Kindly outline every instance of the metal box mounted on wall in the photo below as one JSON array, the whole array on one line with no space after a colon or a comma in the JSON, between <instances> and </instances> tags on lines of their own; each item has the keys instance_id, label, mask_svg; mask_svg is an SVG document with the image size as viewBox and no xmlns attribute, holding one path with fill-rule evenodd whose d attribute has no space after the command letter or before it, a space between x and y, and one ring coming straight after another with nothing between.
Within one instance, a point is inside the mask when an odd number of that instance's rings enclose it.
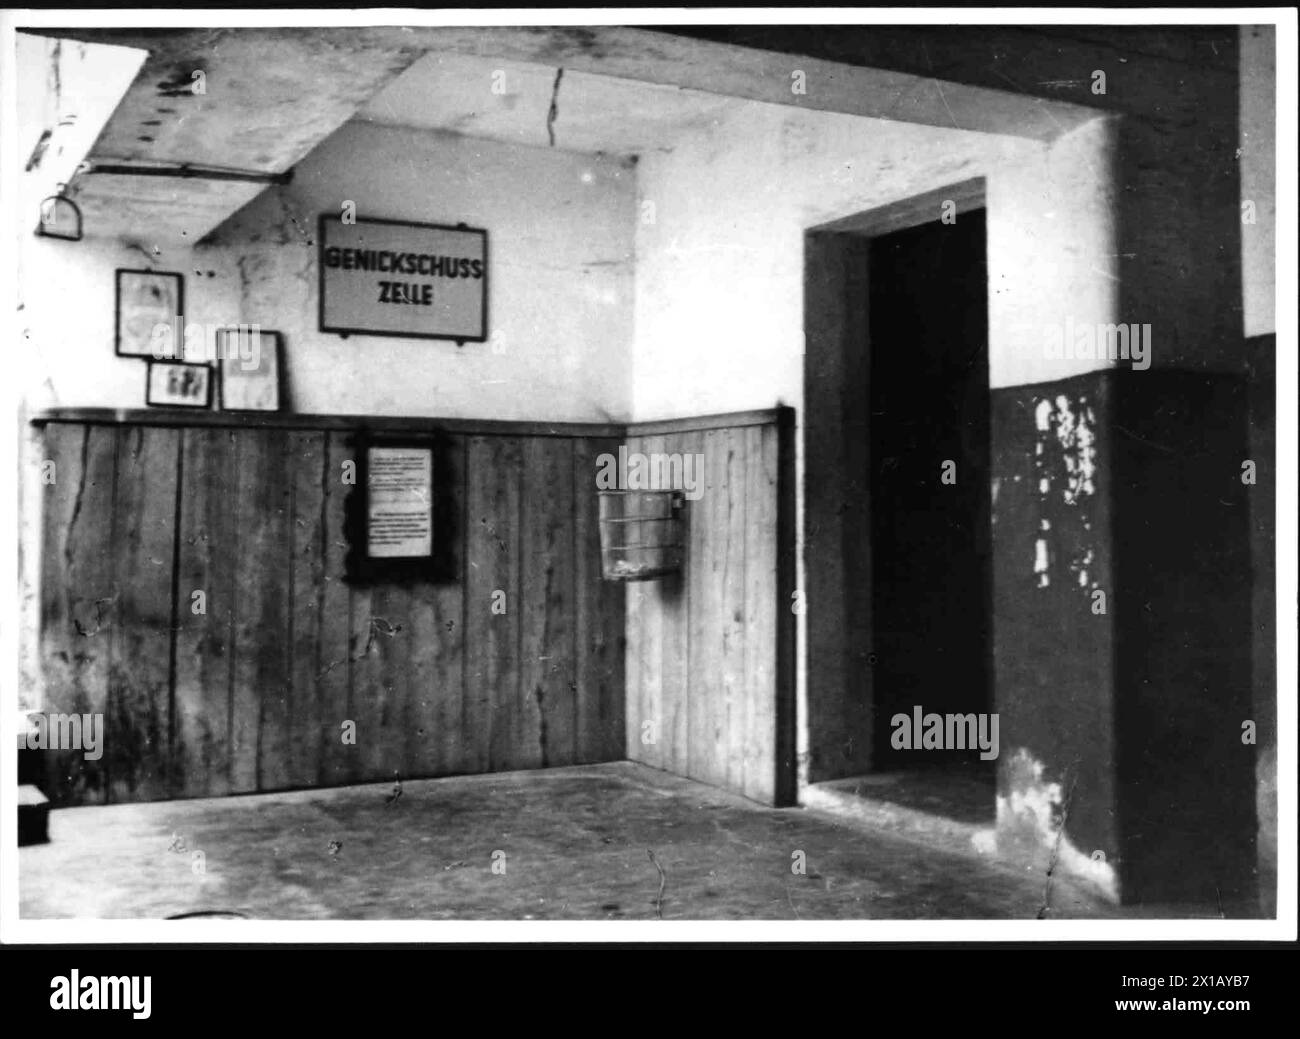
<instances>
[{"instance_id":1,"label":"metal box mounted on wall","mask_svg":"<svg viewBox=\"0 0 1300 1039\"><path fill-rule=\"evenodd\" d=\"M685 542L684 529L684 495L681 491L607 490L599 492L599 519L603 578L612 581L647 580L679 572L683 566Z\"/></svg>"}]
</instances>

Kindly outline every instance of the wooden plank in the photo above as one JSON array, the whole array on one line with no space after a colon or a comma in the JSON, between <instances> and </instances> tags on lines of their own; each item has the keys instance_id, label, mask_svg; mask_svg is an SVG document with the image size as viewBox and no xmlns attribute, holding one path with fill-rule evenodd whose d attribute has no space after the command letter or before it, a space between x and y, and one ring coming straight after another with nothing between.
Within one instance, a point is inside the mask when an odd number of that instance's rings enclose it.
<instances>
[{"instance_id":1,"label":"wooden plank","mask_svg":"<svg viewBox=\"0 0 1300 1039\"><path fill-rule=\"evenodd\" d=\"M287 413L186 412L152 409L56 408L43 411L31 418L33 426L64 423L189 428L277 429L300 431L351 433L364 429L375 432L412 433L441 433L452 436L497 436L614 439L623 440L630 436L671 435L687 432L769 425L776 421L777 409L765 409L648 421L637 423L520 421L464 418L436 418L417 416L324 415Z\"/></svg>"},{"instance_id":2,"label":"wooden plank","mask_svg":"<svg viewBox=\"0 0 1300 1039\"><path fill-rule=\"evenodd\" d=\"M573 583L574 553L572 529L574 503L572 442L535 438L524 441L524 457L520 551L521 579L520 730L518 767L545 767L569 765L575 761L576 717L577 712Z\"/></svg>"},{"instance_id":3,"label":"wooden plank","mask_svg":"<svg viewBox=\"0 0 1300 1039\"><path fill-rule=\"evenodd\" d=\"M400 772L399 760L404 741L401 731L401 699L394 686L393 642L401 636L409 593L399 587L383 584L350 585L349 609L350 623L350 718L355 722L357 744L348 782L369 782L396 779Z\"/></svg>"},{"instance_id":4,"label":"wooden plank","mask_svg":"<svg viewBox=\"0 0 1300 1039\"><path fill-rule=\"evenodd\" d=\"M725 529L725 455L720 442L723 434L709 430L703 435L704 473L703 496L693 504L690 534L690 569L688 580L690 619L688 727L689 731L688 776L719 786L725 782L725 747L720 747L716 714L721 695L720 651L721 647L720 615L722 596L718 530Z\"/></svg>"},{"instance_id":5,"label":"wooden plank","mask_svg":"<svg viewBox=\"0 0 1300 1039\"><path fill-rule=\"evenodd\" d=\"M745 685L746 644L749 640L745 619L746 587L746 429L730 429L719 435L719 445L725 455L718 462L723 468L725 486L718 502L723 511L717 531L722 540L718 554L721 565L720 640L721 699L716 718L720 751L725 757L725 787L734 792L743 793L745 781L745 757L749 704L754 692Z\"/></svg>"},{"instance_id":6,"label":"wooden plank","mask_svg":"<svg viewBox=\"0 0 1300 1039\"><path fill-rule=\"evenodd\" d=\"M662 645L663 621L666 608L662 578L638 583L643 596L638 633L642 705L646 720L654 723L655 743L646 746L646 762L657 768L667 768L671 750L671 731L664 690ZM648 459L665 452L665 436L652 436L629 439L628 455L641 454ZM642 542L663 532L654 530L655 524L626 524L627 532L621 535L629 542Z\"/></svg>"},{"instance_id":7,"label":"wooden plank","mask_svg":"<svg viewBox=\"0 0 1300 1039\"><path fill-rule=\"evenodd\" d=\"M415 719L418 750L410 751L410 774L435 775L457 773L462 767L465 649L464 602L464 543L466 492L466 437L440 437L435 446L435 499L434 504L436 580L424 588L431 610L430 656Z\"/></svg>"},{"instance_id":8,"label":"wooden plank","mask_svg":"<svg viewBox=\"0 0 1300 1039\"><path fill-rule=\"evenodd\" d=\"M625 428L622 424L603 422L561 422L361 415L317 415L282 412L250 413L215 411L183 411L159 409L57 408L40 412L30 420L35 425L65 423L140 426L163 428L229 428L246 430L263 429L328 432L351 434L359 431L453 435L458 436L575 437L622 437Z\"/></svg>"},{"instance_id":9,"label":"wooden plank","mask_svg":"<svg viewBox=\"0 0 1300 1039\"><path fill-rule=\"evenodd\" d=\"M599 671L599 653L603 643L604 628L600 621L602 581L600 575L597 478L599 456L604 452L616 456L617 442L574 439L572 478L574 508L572 529L574 561L572 592L574 608L575 656L575 761L580 764L600 761L601 736L600 692L603 675Z\"/></svg>"},{"instance_id":10,"label":"wooden plank","mask_svg":"<svg viewBox=\"0 0 1300 1039\"><path fill-rule=\"evenodd\" d=\"M665 735L664 769L686 776L689 765L689 678L690 640L688 590L689 557L685 572L664 578L659 582L662 619L660 644L662 664L660 669ZM694 480L702 481L706 478L703 466L704 433L696 431L665 438L665 450L683 455L683 493L693 493L686 483L685 463L688 457L692 458L690 474ZM688 501L684 504L686 529L689 545L690 527L697 502Z\"/></svg>"},{"instance_id":11,"label":"wooden plank","mask_svg":"<svg viewBox=\"0 0 1300 1039\"><path fill-rule=\"evenodd\" d=\"M494 771L516 767L519 675L520 573L518 546L523 445L519 439L475 437L469 440L467 462L467 503L465 605L465 742L462 771ZM494 601L503 604L504 612L493 612Z\"/></svg>"},{"instance_id":12,"label":"wooden plank","mask_svg":"<svg viewBox=\"0 0 1300 1039\"><path fill-rule=\"evenodd\" d=\"M640 747L639 736L629 741L625 732L626 716L623 667L626 617L626 584L602 580L596 475L601 454L616 456L620 440L604 438L579 438L574 441L573 485L574 489L573 532L574 556L573 593L577 688L575 751L576 764L618 760L630 756L625 748Z\"/></svg>"},{"instance_id":13,"label":"wooden plank","mask_svg":"<svg viewBox=\"0 0 1300 1039\"><path fill-rule=\"evenodd\" d=\"M725 730L727 705L723 663L727 630L726 605L727 538L729 529L728 431L720 430L706 433L705 458L708 486L705 501L710 526L705 539L704 567L706 578L699 629L704 639L704 697L701 708L704 737L702 760L707 781L722 788L726 786L729 749Z\"/></svg>"},{"instance_id":14,"label":"wooden plank","mask_svg":"<svg viewBox=\"0 0 1300 1039\"><path fill-rule=\"evenodd\" d=\"M111 668L104 757L109 761L111 801L163 799L168 793L173 610L174 556L178 494L179 431L173 429L124 428L119 433L114 504L116 581L119 595L110 636Z\"/></svg>"},{"instance_id":15,"label":"wooden plank","mask_svg":"<svg viewBox=\"0 0 1300 1039\"><path fill-rule=\"evenodd\" d=\"M346 725L355 722L352 709L350 680L352 648L351 641L350 590L344 580L347 545L344 530L345 507L348 496L355 488L356 470L355 450L350 437L341 433L331 433L327 435L319 478L323 491L321 545L323 568L317 611L316 691L320 705L322 743L319 782L323 785L341 785L360 772L360 751L358 743L345 743Z\"/></svg>"},{"instance_id":16,"label":"wooden plank","mask_svg":"<svg viewBox=\"0 0 1300 1039\"><path fill-rule=\"evenodd\" d=\"M293 554L294 503L294 469L288 431L274 430L258 434L264 448L266 475L262 483L268 504L265 519L265 535L258 538L257 568L260 578L257 612L262 616L258 678L260 719L258 728L259 790L281 790L291 785L291 745L296 741L293 712L293 656L292 597L287 575ZM246 610L250 599L246 594L240 596L241 608Z\"/></svg>"},{"instance_id":17,"label":"wooden plank","mask_svg":"<svg viewBox=\"0 0 1300 1039\"><path fill-rule=\"evenodd\" d=\"M321 623L326 571L327 493L324 468L327 462L327 435L319 432L292 432L287 435L292 508L289 532L291 551L288 565L290 644L290 683L289 718L291 737L288 748L287 781L290 787L314 786L320 779L325 740L334 734L326 725L320 684Z\"/></svg>"},{"instance_id":18,"label":"wooden plank","mask_svg":"<svg viewBox=\"0 0 1300 1039\"><path fill-rule=\"evenodd\" d=\"M201 429L182 432L181 510L177 552L176 712L172 750L172 794L182 797L217 796L230 792L229 728L235 584L234 448L230 431Z\"/></svg>"},{"instance_id":19,"label":"wooden plank","mask_svg":"<svg viewBox=\"0 0 1300 1039\"><path fill-rule=\"evenodd\" d=\"M287 455L287 433L278 431L242 431L235 433L236 567L234 662L232 685L231 762L231 787L234 792L281 789L287 785L288 730L287 707L291 670L289 647L289 595L284 573L290 550L291 485Z\"/></svg>"},{"instance_id":20,"label":"wooden plank","mask_svg":"<svg viewBox=\"0 0 1300 1039\"><path fill-rule=\"evenodd\" d=\"M627 690L625 736L629 758L652 767L661 767L663 745L665 737L661 724L659 690L646 684L645 651L645 631L656 609L651 582L626 582L625 602L627 639L624 671ZM625 446L629 454L643 449L644 441L638 437L629 437L620 445L615 446L615 457L619 446ZM612 534L611 537L621 538L623 534Z\"/></svg>"},{"instance_id":21,"label":"wooden plank","mask_svg":"<svg viewBox=\"0 0 1300 1039\"><path fill-rule=\"evenodd\" d=\"M109 635L117 609L113 548L115 543L113 499L116 462L116 431L109 427L64 425L46 428L42 462L53 462L52 482L44 484L41 584L40 656L45 692L41 707L46 713L106 714L110 664ZM81 752L46 752L46 794L55 805L103 802L108 795L108 760L104 755L89 761Z\"/></svg>"},{"instance_id":22,"label":"wooden plank","mask_svg":"<svg viewBox=\"0 0 1300 1039\"><path fill-rule=\"evenodd\" d=\"M399 665L396 676L403 706L403 741L401 745L400 766L403 775L411 777L430 777L446 773L441 742L443 737L440 664L444 631L440 625L440 610L433 586L427 582L421 582L410 588L402 630L393 642L395 660Z\"/></svg>"},{"instance_id":23,"label":"wooden plank","mask_svg":"<svg viewBox=\"0 0 1300 1039\"><path fill-rule=\"evenodd\" d=\"M742 794L769 805L775 797L776 747L775 649L777 636L777 611L790 609L791 604L777 599L777 432L775 426L746 430L745 465L746 524L745 529L745 640L744 681L748 707L743 728L744 766Z\"/></svg>"},{"instance_id":24,"label":"wooden plank","mask_svg":"<svg viewBox=\"0 0 1300 1039\"><path fill-rule=\"evenodd\" d=\"M775 446L765 443L765 466L769 449L774 448L775 458L777 505L776 529L777 581L776 641L774 654L776 711L776 774L774 800L778 808L797 804L799 780L797 758L797 692L798 640L796 616L788 607L794 597L798 576L797 551L796 443L797 429L794 408L782 407L778 414Z\"/></svg>"},{"instance_id":25,"label":"wooden plank","mask_svg":"<svg viewBox=\"0 0 1300 1039\"><path fill-rule=\"evenodd\" d=\"M769 425L776 421L778 409L766 409L640 422L630 424L626 430L628 437L670 436L713 430L728 430Z\"/></svg>"},{"instance_id":26,"label":"wooden plank","mask_svg":"<svg viewBox=\"0 0 1300 1039\"><path fill-rule=\"evenodd\" d=\"M628 582L625 587L626 641L624 668L626 695L625 720L625 741L628 759L653 766L658 760L656 745L661 740L661 734L646 729L646 722L653 719L657 712L655 705L648 703L642 677L641 659L643 642L642 633L647 602L645 582Z\"/></svg>"}]
</instances>

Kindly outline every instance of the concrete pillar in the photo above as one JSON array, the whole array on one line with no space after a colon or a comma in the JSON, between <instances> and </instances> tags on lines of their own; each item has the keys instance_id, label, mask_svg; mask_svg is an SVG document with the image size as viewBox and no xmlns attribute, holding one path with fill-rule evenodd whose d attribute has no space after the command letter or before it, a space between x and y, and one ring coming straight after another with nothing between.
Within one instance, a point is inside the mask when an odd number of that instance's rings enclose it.
<instances>
[{"instance_id":1,"label":"concrete pillar","mask_svg":"<svg viewBox=\"0 0 1300 1039\"><path fill-rule=\"evenodd\" d=\"M995 705L1001 717L1003 751L999 775L999 851L1089 877L1115 900L1239 905L1254 899L1255 747L1243 742L1243 723L1251 718L1251 583L1248 487L1241 482L1241 461L1249 456L1246 382L1225 374L1110 369L1048 384L997 390L993 396Z\"/></svg>"},{"instance_id":2,"label":"concrete pillar","mask_svg":"<svg viewBox=\"0 0 1300 1039\"><path fill-rule=\"evenodd\" d=\"M1067 378L994 388L992 420L995 694L1002 730L998 841L1000 852L1089 877L1110 896L1125 903L1191 902L1232 915L1253 912L1255 888L1255 746L1243 741L1243 724L1252 718L1250 487L1242 482L1242 461L1251 458L1241 316L1237 98L1220 77L1210 89L1188 81L1177 105L1161 116L1123 118L1116 127L1113 168L1117 214L1112 274L1118 289L1115 321L1150 328L1150 356L1113 359Z\"/></svg>"}]
</instances>

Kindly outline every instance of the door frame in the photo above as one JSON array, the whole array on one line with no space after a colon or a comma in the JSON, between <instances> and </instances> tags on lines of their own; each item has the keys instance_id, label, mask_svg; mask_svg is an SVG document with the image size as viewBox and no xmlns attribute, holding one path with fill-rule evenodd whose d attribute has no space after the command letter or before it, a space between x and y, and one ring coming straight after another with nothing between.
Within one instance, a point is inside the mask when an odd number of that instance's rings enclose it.
<instances>
[{"instance_id":1,"label":"door frame","mask_svg":"<svg viewBox=\"0 0 1300 1039\"><path fill-rule=\"evenodd\" d=\"M808 228L804 235L803 479L805 620L806 624L804 709L807 731L807 759L802 778L811 783L861 774L872 769L873 694L867 648L872 628L870 557L859 532L870 529L865 482L869 449L868 397L857 389L866 384L870 346L867 313L867 259L871 238L938 220L949 210L956 215L986 207L986 180L979 176ZM860 575L856 581L847 580L846 573Z\"/></svg>"}]
</instances>

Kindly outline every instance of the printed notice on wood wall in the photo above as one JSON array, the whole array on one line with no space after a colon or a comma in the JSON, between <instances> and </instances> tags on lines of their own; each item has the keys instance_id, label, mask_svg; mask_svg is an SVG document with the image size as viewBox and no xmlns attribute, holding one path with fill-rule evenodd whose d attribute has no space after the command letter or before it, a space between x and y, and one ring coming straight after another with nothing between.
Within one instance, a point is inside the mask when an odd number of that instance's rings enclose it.
<instances>
[{"instance_id":1,"label":"printed notice on wood wall","mask_svg":"<svg viewBox=\"0 0 1300 1039\"><path fill-rule=\"evenodd\" d=\"M371 558L425 558L432 554L432 450L427 448L371 446L367 454L368 496L367 529L367 551Z\"/></svg>"},{"instance_id":2,"label":"printed notice on wood wall","mask_svg":"<svg viewBox=\"0 0 1300 1039\"><path fill-rule=\"evenodd\" d=\"M483 342L487 337L487 231L463 226L452 227L366 219L345 220L340 216L322 215L319 228L320 330L330 332Z\"/></svg>"}]
</instances>

